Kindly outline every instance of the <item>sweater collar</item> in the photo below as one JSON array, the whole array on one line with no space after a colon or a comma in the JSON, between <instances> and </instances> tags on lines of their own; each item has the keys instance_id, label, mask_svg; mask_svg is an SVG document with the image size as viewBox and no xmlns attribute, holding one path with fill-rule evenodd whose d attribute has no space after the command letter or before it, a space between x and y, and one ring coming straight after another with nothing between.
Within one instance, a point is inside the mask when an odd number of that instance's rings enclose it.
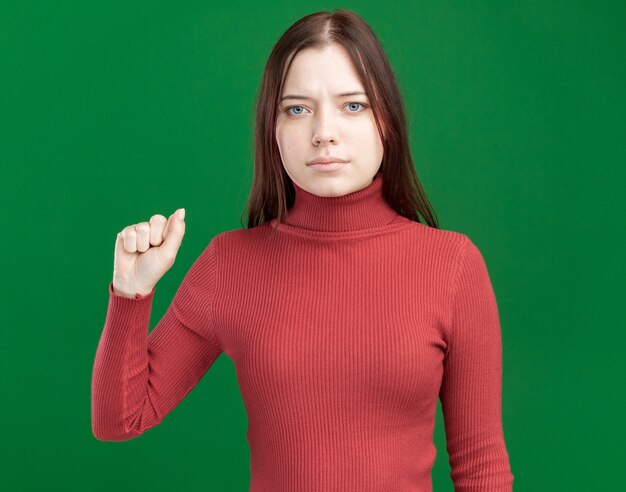
<instances>
[{"instance_id":1,"label":"sweater collar","mask_svg":"<svg viewBox=\"0 0 626 492\"><path fill-rule=\"evenodd\" d=\"M291 226L309 230L333 232L346 232L373 228L389 224L397 218L399 214L383 199L383 177L380 170L369 185L362 189L342 196L330 197L322 197L309 192L299 187L296 183L292 181L295 191L294 205L287 211L286 222Z\"/></svg>"}]
</instances>

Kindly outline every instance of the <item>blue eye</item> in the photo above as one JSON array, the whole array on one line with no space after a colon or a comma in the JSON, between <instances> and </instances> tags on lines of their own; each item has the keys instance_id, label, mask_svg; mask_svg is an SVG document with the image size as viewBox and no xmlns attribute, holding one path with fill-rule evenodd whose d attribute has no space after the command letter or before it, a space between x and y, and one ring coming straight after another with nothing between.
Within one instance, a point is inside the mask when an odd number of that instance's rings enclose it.
<instances>
[{"instance_id":1,"label":"blue eye","mask_svg":"<svg viewBox=\"0 0 626 492\"><path fill-rule=\"evenodd\" d=\"M289 113L290 110L294 108L302 108L302 106L293 106L286 108L285 112L287 112L289 114L295 114L293 113ZM296 115L302 114L300 113L296 113Z\"/></svg>"},{"instance_id":2,"label":"blue eye","mask_svg":"<svg viewBox=\"0 0 626 492\"><path fill-rule=\"evenodd\" d=\"M350 105L350 104L354 104L364 106L362 103L356 102L347 103Z\"/></svg>"}]
</instances>

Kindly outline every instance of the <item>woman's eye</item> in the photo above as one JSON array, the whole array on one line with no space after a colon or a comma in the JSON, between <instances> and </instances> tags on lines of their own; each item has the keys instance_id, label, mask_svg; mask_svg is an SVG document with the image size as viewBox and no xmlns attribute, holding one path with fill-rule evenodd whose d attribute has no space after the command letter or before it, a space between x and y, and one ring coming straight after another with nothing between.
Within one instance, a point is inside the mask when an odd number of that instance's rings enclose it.
<instances>
[{"instance_id":1,"label":"woman's eye","mask_svg":"<svg viewBox=\"0 0 626 492\"><path fill-rule=\"evenodd\" d=\"M352 103L348 103L348 105L359 105L365 107L365 105L361 103L357 102L350 102Z\"/></svg>"},{"instance_id":2,"label":"woman's eye","mask_svg":"<svg viewBox=\"0 0 626 492\"><path fill-rule=\"evenodd\" d=\"M296 108L304 108L301 106L292 106L287 108L286 108L285 112L289 114L295 115L299 115L303 113L298 112L294 113L290 113L290 110Z\"/></svg>"}]
</instances>

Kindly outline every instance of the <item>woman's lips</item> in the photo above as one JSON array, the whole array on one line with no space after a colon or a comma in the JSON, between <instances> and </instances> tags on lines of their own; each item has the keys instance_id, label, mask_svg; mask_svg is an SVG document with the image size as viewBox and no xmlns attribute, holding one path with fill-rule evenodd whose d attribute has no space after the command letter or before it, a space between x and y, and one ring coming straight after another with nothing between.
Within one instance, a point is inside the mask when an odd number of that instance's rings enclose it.
<instances>
[{"instance_id":1,"label":"woman's lips","mask_svg":"<svg viewBox=\"0 0 626 492\"><path fill-rule=\"evenodd\" d=\"M348 162L333 162L329 163L320 163L310 164L307 166L316 170L323 171L334 171L342 168L347 165Z\"/></svg>"}]
</instances>

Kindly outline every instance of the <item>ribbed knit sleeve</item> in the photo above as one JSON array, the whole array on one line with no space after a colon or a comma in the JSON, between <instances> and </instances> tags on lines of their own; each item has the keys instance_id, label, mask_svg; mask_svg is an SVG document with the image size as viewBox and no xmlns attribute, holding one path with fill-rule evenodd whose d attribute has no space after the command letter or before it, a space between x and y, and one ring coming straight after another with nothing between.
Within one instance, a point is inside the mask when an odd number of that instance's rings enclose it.
<instances>
[{"instance_id":1,"label":"ribbed knit sleeve","mask_svg":"<svg viewBox=\"0 0 626 492\"><path fill-rule=\"evenodd\" d=\"M215 249L214 238L189 269L164 315L152 331L148 334L154 290L145 297L128 298L115 294L110 282L108 308L104 327L96 352L92 377L92 432L97 439L105 441L126 441L138 436L161 422L197 384L223 351L213 333L212 302L215 283Z\"/></svg>"},{"instance_id":2,"label":"ribbed knit sleeve","mask_svg":"<svg viewBox=\"0 0 626 492\"><path fill-rule=\"evenodd\" d=\"M503 434L501 410L502 392L502 352L500 323L496 300L484 260L479 250L468 237L464 236L460 257L452 290L452 304L451 321L444 363L444 372L440 392L451 471L450 475L456 492L500 492L511 491L514 477L511 471Z\"/></svg>"}]
</instances>

